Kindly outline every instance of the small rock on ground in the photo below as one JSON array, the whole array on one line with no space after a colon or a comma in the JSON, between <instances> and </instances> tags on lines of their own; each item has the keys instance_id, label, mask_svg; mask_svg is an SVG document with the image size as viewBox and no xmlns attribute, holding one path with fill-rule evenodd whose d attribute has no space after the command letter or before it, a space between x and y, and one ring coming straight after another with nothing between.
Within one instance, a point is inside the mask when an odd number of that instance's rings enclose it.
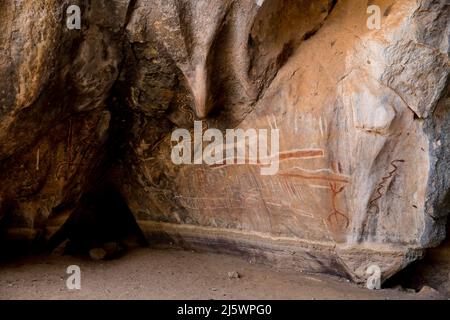
<instances>
[{"instance_id":1,"label":"small rock on ground","mask_svg":"<svg viewBox=\"0 0 450 320\"><path fill-rule=\"evenodd\" d=\"M239 279L241 277L239 273L235 271L231 271L233 272L228 272L228 278L231 279Z\"/></svg>"},{"instance_id":2,"label":"small rock on ground","mask_svg":"<svg viewBox=\"0 0 450 320\"><path fill-rule=\"evenodd\" d=\"M102 248L94 248L89 251L89 256L90 254L91 259L96 260L102 260L106 258L107 252Z\"/></svg>"},{"instance_id":3,"label":"small rock on ground","mask_svg":"<svg viewBox=\"0 0 450 320\"><path fill-rule=\"evenodd\" d=\"M446 297L438 291L431 287L427 286L423 286L419 292L417 294L421 297L426 299L441 300L446 300Z\"/></svg>"}]
</instances>

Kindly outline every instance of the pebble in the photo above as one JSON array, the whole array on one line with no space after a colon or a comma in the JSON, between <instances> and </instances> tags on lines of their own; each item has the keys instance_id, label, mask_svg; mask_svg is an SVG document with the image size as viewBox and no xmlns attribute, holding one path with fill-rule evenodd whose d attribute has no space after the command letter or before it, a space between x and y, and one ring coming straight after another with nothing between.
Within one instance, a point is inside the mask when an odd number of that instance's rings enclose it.
<instances>
[{"instance_id":1,"label":"pebble","mask_svg":"<svg viewBox=\"0 0 450 320\"><path fill-rule=\"evenodd\" d=\"M104 249L100 248L94 248L89 251L89 254L92 260L96 260L96 261L105 259L107 253Z\"/></svg>"}]
</instances>

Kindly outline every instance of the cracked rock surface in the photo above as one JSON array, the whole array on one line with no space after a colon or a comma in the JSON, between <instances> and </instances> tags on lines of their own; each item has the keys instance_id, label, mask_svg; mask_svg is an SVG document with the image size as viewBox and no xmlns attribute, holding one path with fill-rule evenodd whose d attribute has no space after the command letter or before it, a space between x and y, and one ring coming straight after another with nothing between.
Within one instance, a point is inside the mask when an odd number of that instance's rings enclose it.
<instances>
[{"instance_id":1,"label":"cracked rock surface","mask_svg":"<svg viewBox=\"0 0 450 320\"><path fill-rule=\"evenodd\" d=\"M0 228L3 239L35 239L55 233L80 204L81 197L94 185L109 183L121 194L149 242L171 241L187 247L249 255L254 260L289 268L342 275L363 282L369 265L378 265L384 280L423 256L426 249L437 245L446 238L450 175L450 120L448 86L449 71L450 7L446 0L314 0L98 0L94 1L70 0L4 0L0 2L0 180ZM203 120L203 129L280 129L279 169L276 175L261 176L261 165L175 165L171 160L171 134L177 127L193 131L195 120ZM79 4L82 14L82 30L66 29L66 7ZM375 4L382 9L381 29L367 28L367 6Z\"/></svg>"}]
</instances>

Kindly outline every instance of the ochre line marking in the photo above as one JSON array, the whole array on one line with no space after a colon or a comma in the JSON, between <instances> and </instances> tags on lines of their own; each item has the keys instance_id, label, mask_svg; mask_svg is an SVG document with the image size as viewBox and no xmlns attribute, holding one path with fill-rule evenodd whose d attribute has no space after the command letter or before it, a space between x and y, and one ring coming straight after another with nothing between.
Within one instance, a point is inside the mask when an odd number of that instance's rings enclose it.
<instances>
[{"instance_id":1,"label":"ochre line marking","mask_svg":"<svg viewBox=\"0 0 450 320\"><path fill-rule=\"evenodd\" d=\"M347 183L349 182L349 179L338 175L333 174L327 175L316 175L310 174L292 173L282 172L278 174L280 176L284 176L297 178L309 180L318 180L329 181Z\"/></svg>"}]
</instances>

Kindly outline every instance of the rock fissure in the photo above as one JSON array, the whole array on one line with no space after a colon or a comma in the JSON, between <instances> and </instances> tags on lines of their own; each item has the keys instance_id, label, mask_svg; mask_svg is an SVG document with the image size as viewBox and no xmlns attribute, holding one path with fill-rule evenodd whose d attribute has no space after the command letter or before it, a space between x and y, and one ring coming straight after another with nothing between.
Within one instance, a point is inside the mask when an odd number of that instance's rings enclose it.
<instances>
[{"instance_id":1,"label":"rock fissure","mask_svg":"<svg viewBox=\"0 0 450 320\"><path fill-rule=\"evenodd\" d=\"M121 199L119 208L135 221L149 242L168 241L191 247L251 255L270 262L286 261L286 265L308 271L334 273L364 282L368 266L379 265L384 281L445 238L445 220L450 206L445 196L450 188L447 139L450 118L446 96L448 84L448 7L444 0L425 0L418 3L408 0L370 1L384 12L381 29L368 29L367 2L352 0L265 0L260 6L249 0L185 0L75 1L83 8L82 30L70 30L65 27L65 10L69 2L47 1L38 9L28 0L5 0L0 13L0 180L0 243L13 239L52 238L56 244L77 218L87 223L93 218L91 234L108 220L106 211L115 209L96 202L112 194ZM260 164L248 163L234 166L176 165L171 161L173 129L193 130L194 121L202 120L205 129L280 130L279 172L272 176L260 176ZM93 244L70 231L86 248ZM285 250L296 252L295 257L285 255Z\"/></svg>"}]
</instances>

